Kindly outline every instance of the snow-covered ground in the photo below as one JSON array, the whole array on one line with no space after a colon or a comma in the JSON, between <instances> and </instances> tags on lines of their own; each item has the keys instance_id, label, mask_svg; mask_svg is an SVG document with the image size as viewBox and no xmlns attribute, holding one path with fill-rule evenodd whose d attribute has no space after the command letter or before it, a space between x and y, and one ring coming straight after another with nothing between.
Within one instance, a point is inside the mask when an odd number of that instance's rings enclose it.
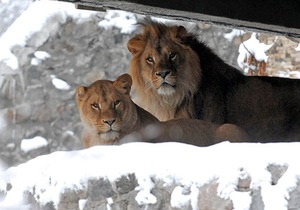
<instances>
[{"instance_id":1,"label":"snow-covered ground","mask_svg":"<svg viewBox=\"0 0 300 210\"><path fill-rule=\"evenodd\" d=\"M235 209L249 209L251 201L250 192L240 192L236 189L238 180L244 177L251 177L250 189L261 189L262 198L266 210L286 210L289 194L296 187L300 177L300 169L299 165L300 155L300 143L253 144L249 143L234 143L224 142L213 146L204 148L178 143L151 144L145 143L130 143L119 146L98 146L84 150L68 152L55 152L49 155L41 156L15 167L11 168L0 174L0 188L5 191L8 182L12 185L0 207L11 207L22 202L23 192L27 190L35 193L41 204L53 201L56 206L59 202L59 195L69 188L80 189L86 187L89 178L96 177L106 177L112 182L124 175L135 173L139 185L137 189L136 201L140 204L156 203L156 198L151 192L154 185L153 180L162 180L166 187L175 183L183 187L187 187L194 190L215 179L219 184L217 192L220 197L232 199ZM177 186L173 191L171 197L171 204L175 207L183 206L187 202L196 202L191 200L197 198L184 196ZM272 164L284 166L288 168L276 185L272 184L272 174L266 169Z\"/></svg>"}]
</instances>

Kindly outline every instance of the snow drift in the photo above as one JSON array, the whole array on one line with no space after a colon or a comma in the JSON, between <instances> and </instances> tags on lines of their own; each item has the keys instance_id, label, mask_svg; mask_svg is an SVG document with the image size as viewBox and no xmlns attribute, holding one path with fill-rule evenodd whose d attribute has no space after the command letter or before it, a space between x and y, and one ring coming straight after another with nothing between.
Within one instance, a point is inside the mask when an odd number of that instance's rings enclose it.
<instances>
[{"instance_id":1,"label":"snow drift","mask_svg":"<svg viewBox=\"0 0 300 210\"><path fill-rule=\"evenodd\" d=\"M170 208L189 209L224 209L228 208L241 209L282 209L300 208L299 199L299 183L300 169L299 165L300 153L300 143L275 143L263 144L222 142L223 143L208 147L199 147L178 143L164 143L160 144L140 143L130 143L119 146L98 146L83 150L68 152L55 152L51 154L38 157L16 167L12 167L1 173L1 190L5 196L0 207L9 207L23 203L34 205L40 209L51 204L53 209L66 209L71 206L75 209L89 209L105 205L105 209L114 209L127 202L127 208L142 209L166 209Z\"/></svg>"}]
</instances>

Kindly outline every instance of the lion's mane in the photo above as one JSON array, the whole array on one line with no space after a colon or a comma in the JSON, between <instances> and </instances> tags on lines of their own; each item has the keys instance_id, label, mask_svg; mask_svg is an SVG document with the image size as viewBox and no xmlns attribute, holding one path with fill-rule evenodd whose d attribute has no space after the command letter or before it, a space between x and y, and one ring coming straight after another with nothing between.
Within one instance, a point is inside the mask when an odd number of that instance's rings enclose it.
<instances>
[{"instance_id":1,"label":"lion's mane","mask_svg":"<svg viewBox=\"0 0 300 210\"><path fill-rule=\"evenodd\" d=\"M187 31L183 26L169 26L147 18L141 24L143 30L128 41L128 48L132 55L129 72L133 79L133 87L135 91L137 104L144 108L161 120L167 120L175 118L196 118L220 124L231 123L240 126L249 134L251 138L261 142L294 141L300 141L300 81L293 79L266 77L251 77L243 75L239 70L227 64L213 52L192 33Z\"/></svg>"}]
</instances>

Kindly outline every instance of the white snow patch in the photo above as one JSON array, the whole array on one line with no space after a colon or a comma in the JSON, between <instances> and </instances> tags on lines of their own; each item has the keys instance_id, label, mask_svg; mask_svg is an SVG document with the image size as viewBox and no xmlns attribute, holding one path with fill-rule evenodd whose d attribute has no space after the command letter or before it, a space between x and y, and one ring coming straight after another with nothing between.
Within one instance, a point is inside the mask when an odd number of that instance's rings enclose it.
<instances>
[{"instance_id":1,"label":"white snow patch","mask_svg":"<svg viewBox=\"0 0 300 210\"><path fill-rule=\"evenodd\" d=\"M157 198L152 194L151 195L150 191L142 190L138 192L135 199L139 205L143 205L154 204L157 202Z\"/></svg>"},{"instance_id":2,"label":"white snow patch","mask_svg":"<svg viewBox=\"0 0 300 210\"><path fill-rule=\"evenodd\" d=\"M232 29L232 31L228 33L224 34L224 36L230 43L235 37L239 36L243 36L241 35L245 34L245 31L236 29Z\"/></svg>"},{"instance_id":3,"label":"white snow patch","mask_svg":"<svg viewBox=\"0 0 300 210\"><path fill-rule=\"evenodd\" d=\"M34 56L31 61L31 65L32 65L36 66L41 64L42 62L42 61L46 60L46 59L51 57L52 56L48 53L44 51L36 51L34 54Z\"/></svg>"},{"instance_id":4,"label":"white snow patch","mask_svg":"<svg viewBox=\"0 0 300 210\"><path fill-rule=\"evenodd\" d=\"M104 20L100 21L98 25L103 28L108 29L114 27L121 29L121 33L128 34L132 33L136 29L137 19L136 15L124 11L114 10L108 10L104 18Z\"/></svg>"},{"instance_id":5,"label":"white snow patch","mask_svg":"<svg viewBox=\"0 0 300 210\"><path fill-rule=\"evenodd\" d=\"M111 197L106 199L107 201L107 206L106 204L107 210L111 210L111 205L114 203L112 198Z\"/></svg>"},{"instance_id":6,"label":"white snow patch","mask_svg":"<svg viewBox=\"0 0 300 210\"><path fill-rule=\"evenodd\" d=\"M65 81L56 77L55 75L51 75L52 81L52 83L55 87L56 88L60 90L70 90L71 88L71 86Z\"/></svg>"},{"instance_id":7,"label":"white snow patch","mask_svg":"<svg viewBox=\"0 0 300 210\"><path fill-rule=\"evenodd\" d=\"M79 202L79 210L83 210L86 205L87 201L87 199L81 199L77 202Z\"/></svg>"},{"instance_id":8,"label":"white snow patch","mask_svg":"<svg viewBox=\"0 0 300 210\"><path fill-rule=\"evenodd\" d=\"M300 43L298 43L298 45L295 49L296 51L300 51Z\"/></svg>"},{"instance_id":9,"label":"white snow patch","mask_svg":"<svg viewBox=\"0 0 300 210\"><path fill-rule=\"evenodd\" d=\"M23 139L21 142L21 150L26 153L28 153L30 151L44 147L48 145L48 141L44 138L40 136L37 136L31 139Z\"/></svg>"},{"instance_id":10,"label":"white snow patch","mask_svg":"<svg viewBox=\"0 0 300 210\"><path fill-rule=\"evenodd\" d=\"M44 51L36 51L34 54L34 56L38 59L42 60L46 60L46 59L51 57L49 53Z\"/></svg>"},{"instance_id":11,"label":"white snow patch","mask_svg":"<svg viewBox=\"0 0 300 210\"><path fill-rule=\"evenodd\" d=\"M251 205L252 199L250 192L239 192L235 191L231 193L230 198L233 202L233 205L235 210L249 210Z\"/></svg>"},{"instance_id":12,"label":"white snow patch","mask_svg":"<svg viewBox=\"0 0 300 210\"><path fill-rule=\"evenodd\" d=\"M146 176L146 177L140 180L138 180L139 186L135 189L140 191L137 193L135 200L136 198L137 203L140 205L154 204L157 202L157 198L150 192L154 186L154 184L151 179L151 178Z\"/></svg>"},{"instance_id":13,"label":"white snow patch","mask_svg":"<svg viewBox=\"0 0 300 210\"><path fill-rule=\"evenodd\" d=\"M199 208L197 207L198 201L198 196L199 192L198 188L194 185L189 189L184 188L186 187L179 186L175 187L171 195L171 200L170 202L172 207L180 209L189 207L190 206L191 206L193 210L197 210Z\"/></svg>"},{"instance_id":14,"label":"white snow patch","mask_svg":"<svg viewBox=\"0 0 300 210\"><path fill-rule=\"evenodd\" d=\"M0 62L3 62L13 70L17 70L19 66L18 60L15 55L12 54L11 49L15 46L19 46L23 47L31 36L36 33L42 31L43 37L47 38L50 33L54 33L58 28L60 23L66 23L67 17L71 17L77 22L86 20L86 18L97 12L77 10L74 6L74 4L70 3L50 1L34 1L27 10L22 13L0 38L0 44L1 48L0 55ZM44 26L48 23L51 18L56 18L55 24L47 30L43 30ZM33 61L34 66L37 61Z\"/></svg>"},{"instance_id":15,"label":"white snow patch","mask_svg":"<svg viewBox=\"0 0 300 210\"><path fill-rule=\"evenodd\" d=\"M258 34L254 33L251 36L251 38L244 42L240 44L239 49L239 55L237 59L237 62L240 68L243 69L245 68L245 70L247 73L250 67L252 69L256 67L248 66L247 61L245 64L244 59L246 58L248 59L251 54L254 56L257 61L263 61L267 62L268 57L266 54L266 53L273 45L274 44L267 45L263 43L260 43L256 36Z\"/></svg>"}]
</instances>

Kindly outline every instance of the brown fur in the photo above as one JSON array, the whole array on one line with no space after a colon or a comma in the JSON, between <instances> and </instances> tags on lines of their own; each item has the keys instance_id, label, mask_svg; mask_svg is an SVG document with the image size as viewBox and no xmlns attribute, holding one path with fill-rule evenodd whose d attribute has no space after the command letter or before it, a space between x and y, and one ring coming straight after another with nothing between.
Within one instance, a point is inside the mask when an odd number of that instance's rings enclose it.
<instances>
[{"instance_id":1,"label":"brown fur","mask_svg":"<svg viewBox=\"0 0 300 210\"><path fill-rule=\"evenodd\" d=\"M163 25L144 25L144 33L137 35L128 42L128 48L133 55L130 65L130 74L133 79L133 87L139 97L136 102L139 105L157 117L161 121L177 118L196 118L192 97L198 89L198 83L201 77L201 72L198 64L199 60L197 54L190 48L181 43L180 36L184 32L185 28L172 27L168 28ZM171 71L164 79L157 74L165 71ZM153 63L146 62L150 55L154 61ZM156 39L161 32L165 32L161 39ZM175 57L172 59L172 53L175 53ZM159 90L163 94L158 94Z\"/></svg>"},{"instance_id":2,"label":"brown fur","mask_svg":"<svg viewBox=\"0 0 300 210\"><path fill-rule=\"evenodd\" d=\"M251 139L261 142L294 141L300 141L300 81L291 79L264 77L247 77L238 70L228 65L217 56L203 43L198 41L197 37L181 26L169 26L147 19L142 24L143 32L133 37L128 43L128 49L133 55L129 72L133 79L133 88L137 96L136 103L144 108L161 120L167 120L175 118L196 118L220 124L227 123L235 124L243 128L249 134ZM164 85L167 91L159 90L159 85L163 82L169 83ZM168 76L164 80L159 72L168 72Z\"/></svg>"},{"instance_id":3,"label":"brown fur","mask_svg":"<svg viewBox=\"0 0 300 210\"><path fill-rule=\"evenodd\" d=\"M88 87L79 86L76 90L76 97L81 120L84 126L82 137L84 147L87 148L95 145L110 144L121 144L130 141L162 142L173 141L181 142L201 146L207 146L225 140L239 141L242 140L248 140L246 133L241 129L233 125L223 125L219 126L215 124L199 120L189 119L178 119L160 123L155 117L135 104L131 99L129 93L132 82L131 78L128 74L124 74L115 81L103 80L99 80L95 82Z\"/></svg>"}]
</instances>

